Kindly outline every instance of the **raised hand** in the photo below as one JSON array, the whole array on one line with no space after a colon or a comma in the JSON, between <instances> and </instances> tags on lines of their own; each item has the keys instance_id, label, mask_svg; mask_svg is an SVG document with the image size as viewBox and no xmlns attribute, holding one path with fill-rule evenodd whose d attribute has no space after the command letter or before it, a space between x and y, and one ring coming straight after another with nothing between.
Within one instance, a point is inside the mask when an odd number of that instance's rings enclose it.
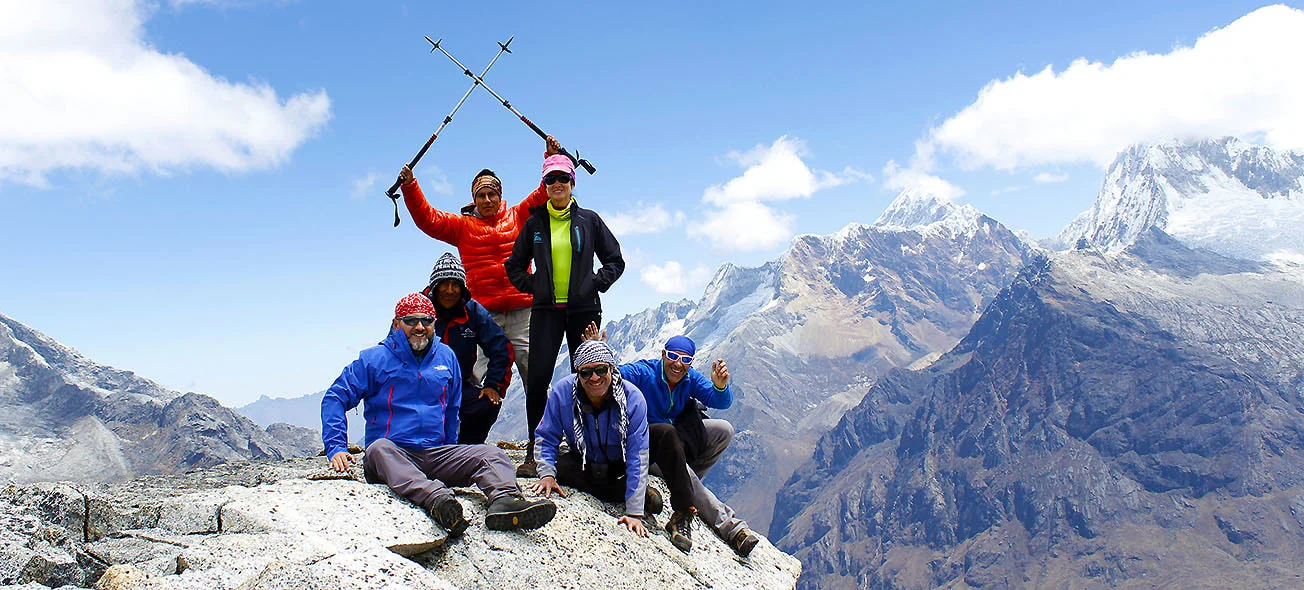
<instances>
[{"instance_id":1,"label":"raised hand","mask_svg":"<svg viewBox=\"0 0 1304 590\"><path fill-rule=\"evenodd\" d=\"M399 174L399 180L401 184L406 184L412 182L414 179L414 175L410 168L406 165L404 165Z\"/></svg>"},{"instance_id":2,"label":"raised hand","mask_svg":"<svg viewBox=\"0 0 1304 590\"><path fill-rule=\"evenodd\" d=\"M546 135L546 145L545 158L554 155L561 153L561 145L552 135Z\"/></svg>"},{"instance_id":3,"label":"raised hand","mask_svg":"<svg viewBox=\"0 0 1304 590\"><path fill-rule=\"evenodd\" d=\"M591 322L586 327L583 334L582 340L586 341L591 340L595 340L606 341L607 337L607 334L605 330L600 332L595 322Z\"/></svg>"},{"instance_id":4,"label":"raised hand","mask_svg":"<svg viewBox=\"0 0 1304 590\"><path fill-rule=\"evenodd\" d=\"M712 364L711 378L714 386L718 389L723 389L728 386L730 378L729 372L724 359L718 359Z\"/></svg>"}]
</instances>

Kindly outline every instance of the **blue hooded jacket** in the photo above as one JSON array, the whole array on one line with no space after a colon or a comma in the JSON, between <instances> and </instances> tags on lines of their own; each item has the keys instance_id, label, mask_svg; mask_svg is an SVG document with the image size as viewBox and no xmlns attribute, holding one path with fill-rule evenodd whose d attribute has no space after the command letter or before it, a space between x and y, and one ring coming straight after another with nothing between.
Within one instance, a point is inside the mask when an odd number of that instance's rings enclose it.
<instances>
[{"instance_id":1,"label":"blue hooded jacket","mask_svg":"<svg viewBox=\"0 0 1304 590\"><path fill-rule=\"evenodd\" d=\"M619 370L626 383L634 383L646 397L648 422L653 424L658 423L671 423L683 410L689 397L696 398L709 408L718 409L727 409L732 405L733 395L729 384L723 389L716 389L709 377L691 367L685 376L676 386L672 392L665 377L662 359L645 360L619 365Z\"/></svg>"},{"instance_id":2,"label":"blue hooded jacket","mask_svg":"<svg viewBox=\"0 0 1304 590\"><path fill-rule=\"evenodd\" d=\"M417 359L401 329L395 327L383 342L362 351L358 359L348 365L325 393L321 405L322 437L328 458L347 449L347 431L346 412L363 403L366 423L365 440L367 446L384 437L403 448L422 449L457 443L462 376L457 359L449 347L434 339L422 359Z\"/></svg>"}]
</instances>

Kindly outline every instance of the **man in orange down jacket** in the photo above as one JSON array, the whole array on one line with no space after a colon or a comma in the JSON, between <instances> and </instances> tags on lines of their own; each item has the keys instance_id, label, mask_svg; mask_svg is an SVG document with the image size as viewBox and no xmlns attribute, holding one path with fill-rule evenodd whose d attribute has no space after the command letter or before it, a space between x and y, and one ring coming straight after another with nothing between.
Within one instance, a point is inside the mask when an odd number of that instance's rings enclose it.
<instances>
[{"instance_id":1,"label":"man in orange down jacket","mask_svg":"<svg viewBox=\"0 0 1304 590\"><path fill-rule=\"evenodd\" d=\"M411 170L405 165L400 172L401 188L406 206L415 224L425 233L456 248L466 271L466 285L478 303L485 307L508 338L522 384L526 381L529 346L529 326L533 296L516 290L507 278L504 263L511 253L516 238L528 217L530 208L541 206L549 199L543 182L521 202L510 207L503 203L501 182L492 170L484 169L477 174L472 183L473 202L461 208L459 214L438 210L429 204ZM487 368L488 355L481 355L474 368L475 378L482 378ZM560 153L560 145L552 136L548 136L545 156Z\"/></svg>"}]
</instances>

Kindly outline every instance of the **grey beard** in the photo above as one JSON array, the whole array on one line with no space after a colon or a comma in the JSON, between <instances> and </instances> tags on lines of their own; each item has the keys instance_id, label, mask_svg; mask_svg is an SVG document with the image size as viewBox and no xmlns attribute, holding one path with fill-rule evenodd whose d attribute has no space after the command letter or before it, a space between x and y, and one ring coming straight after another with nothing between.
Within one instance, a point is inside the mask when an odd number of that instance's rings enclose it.
<instances>
[{"instance_id":1,"label":"grey beard","mask_svg":"<svg viewBox=\"0 0 1304 590\"><path fill-rule=\"evenodd\" d=\"M426 350L429 346L431 342L431 338L429 337L410 336L408 340L413 352L420 353Z\"/></svg>"}]
</instances>

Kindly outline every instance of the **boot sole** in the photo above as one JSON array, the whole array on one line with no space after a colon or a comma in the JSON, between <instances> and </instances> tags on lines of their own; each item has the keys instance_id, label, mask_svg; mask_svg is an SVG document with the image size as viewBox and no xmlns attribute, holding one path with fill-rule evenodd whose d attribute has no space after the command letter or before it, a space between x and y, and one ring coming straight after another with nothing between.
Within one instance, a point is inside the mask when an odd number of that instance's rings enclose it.
<instances>
[{"instance_id":1,"label":"boot sole","mask_svg":"<svg viewBox=\"0 0 1304 590\"><path fill-rule=\"evenodd\" d=\"M750 537L746 540L741 542L739 546L734 549L740 557L747 558L755 547L759 544L759 540L754 537Z\"/></svg>"},{"instance_id":2,"label":"boot sole","mask_svg":"<svg viewBox=\"0 0 1304 590\"><path fill-rule=\"evenodd\" d=\"M445 529L448 537L453 538L460 537L466 530L469 526L469 520L462 518L457 522L452 525L452 526Z\"/></svg>"},{"instance_id":3,"label":"boot sole","mask_svg":"<svg viewBox=\"0 0 1304 590\"><path fill-rule=\"evenodd\" d=\"M692 546L692 540L679 534L672 534L670 540L675 547L685 553L690 553Z\"/></svg>"},{"instance_id":4,"label":"boot sole","mask_svg":"<svg viewBox=\"0 0 1304 590\"><path fill-rule=\"evenodd\" d=\"M548 523L556 516L556 504L547 503L533 506L517 511L488 514L485 518L485 527L491 530L514 530L518 529L525 530L538 528Z\"/></svg>"}]
</instances>

